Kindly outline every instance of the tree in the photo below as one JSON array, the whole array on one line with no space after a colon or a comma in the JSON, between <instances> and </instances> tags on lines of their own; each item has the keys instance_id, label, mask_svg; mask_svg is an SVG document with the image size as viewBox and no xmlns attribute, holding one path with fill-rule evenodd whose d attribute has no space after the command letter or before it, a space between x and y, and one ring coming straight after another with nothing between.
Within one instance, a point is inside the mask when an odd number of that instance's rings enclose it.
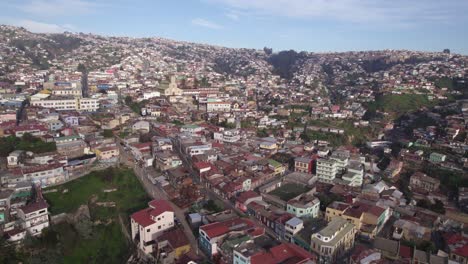
<instances>
[{"instance_id":1,"label":"tree","mask_svg":"<svg viewBox=\"0 0 468 264\"><path fill-rule=\"evenodd\" d=\"M111 138L115 135L113 135L113 131L110 129L104 129L103 134L104 137L107 138Z\"/></svg>"},{"instance_id":2,"label":"tree","mask_svg":"<svg viewBox=\"0 0 468 264\"><path fill-rule=\"evenodd\" d=\"M264 47L263 49L266 55L271 55L273 53L273 49L272 48Z\"/></svg>"},{"instance_id":3,"label":"tree","mask_svg":"<svg viewBox=\"0 0 468 264\"><path fill-rule=\"evenodd\" d=\"M7 136L9 137L4 137L0 138L0 147L1 145L0 152L0 156L3 157L7 157L10 153L16 149L16 145L18 144L19 140L19 138L12 136Z\"/></svg>"},{"instance_id":4,"label":"tree","mask_svg":"<svg viewBox=\"0 0 468 264\"><path fill-rule=\"evenodd\" d=\"M268 137L268 133L266 129L261 129L257 131L257 136L260 137Z\"/></svg>"},{"instance_id":5,"label":"tree","mask_svg":"<svg viewBox=\"0 0 468 264\"><path fill-rule=\"evenodd\" d=\"M422 199L417 202L417 206L427 209L440 214L445 214L445 210L444 205L440 200L436 199L434 204L430 202L430 201L426 199Z\"/></svg>"},{"instance_id":6,"label":"tree","mask_svg":"<svg viewBox=\"0 0 468 264\"><path fill-rule=\"evenodd\" d=\"M124 100L125 100L125 104L128 105L130 105L133 101L133 100L131 96L126 96Z\"/></svg>"},{"instance_id":7,"label":"tree","mask_svg":"<svg viewBox=\"0 0 468 264\"><path fill-rule=\"evenodd\" d=\"M343 201L343 197L333 193L328 194L321 193L323 194L318 194L318 196L317 196L320 201L320 207L322 211L325 211L328 206L335 201Z\"/></svg>"},{"instance_id":8,"label":"tree","mask_svg":"<svg viewBox=\"0 0 468 264\"><path fill-rule=\"evenodd\" d=\"M82 73L85 73L87 70L85 65L81 63L80 62L77 68L78 71Z\"/></svg>"},{"instance_id":9,"label":"tree","mask_svg":"<svg viewBox=\"0 0 468 264\"><path fill-rule=\"evenodd\" d=\"M22 253L17 251L14 245L10 244L2 237L0 237L0 263L10 264L24 262L25 258L23 254Z\"/></svg>"}]
</instances>

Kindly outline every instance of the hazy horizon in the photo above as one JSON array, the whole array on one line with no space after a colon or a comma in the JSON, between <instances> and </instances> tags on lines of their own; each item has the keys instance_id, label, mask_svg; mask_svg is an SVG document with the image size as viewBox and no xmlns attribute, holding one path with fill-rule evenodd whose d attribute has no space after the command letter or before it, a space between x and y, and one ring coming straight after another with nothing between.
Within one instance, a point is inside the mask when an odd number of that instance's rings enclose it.
<instances>
[{"instance_id":1,"label":"hazy horizon","mask_svg":"<svg viewBox=\"0 0 468 264\"><path fill-rule=\"evenodd\" d=\"M110 36L143 37L160 37L173 40L208 44L236 48L249 48L260 49L266 46L278 51L291 49L318 53L333 52L384 50L405 50L439 52L446 48L450 49L453 53L468 54L468 31L465 26L468 22L468 17L464 15L468 9L468 1L454 0L447 3L434 0L402 1L343 0L339 1L305 0L231 0L159 1L97 0L6 0L0 13L0 24L20 26L37 33L82 32Z\"/></svg>"}]
</instances>

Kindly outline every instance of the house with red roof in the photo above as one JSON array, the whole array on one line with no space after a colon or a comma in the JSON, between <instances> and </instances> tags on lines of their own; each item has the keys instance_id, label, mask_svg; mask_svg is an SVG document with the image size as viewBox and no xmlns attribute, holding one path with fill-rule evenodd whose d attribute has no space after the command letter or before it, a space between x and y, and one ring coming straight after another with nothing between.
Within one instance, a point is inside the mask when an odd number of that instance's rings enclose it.
<instances>
[{"instance_id":1,"label":"house with red roof","mask_svg":"<svg viewBox=\"0 0 468 264\"><path fill-rule=\"evenodd\" d=\"M255 201L262 201L262 196L259 194L253 191L247 191L239 194L240 195L236 198L236 202L235 204L236 208L237 208L242 211L245 212L247 211L247 205L252 202Z\"/></svg>"},{"instance_id":2,"label":"house with red roof","mask_svg":"<svg viewBox=\"0 0 468 264\"><path fill-rule=\"evenodd\" d=\"M448 234L444 236L445 244L448 246L449 250L449 259L453 261L455 261L459 263L468 263L468 237L460 233L455 233L448 235Z\"/></svg>"},{"instance_id":3,"label":"house with red roof","mask_svg":"<svg viewBox=\"0 0 468 264\"><path fill-rule=\"evenodd\" d=\"M132 238L140 249L147 254L153 253L156 248L156 240L164 231L174 227L174 210L168 201L164 200L154 200L148 203L149 207L139 211L131 215L131 224Z\"/></svg>"},{"instance_id":4,"label":"house with red roof","mask_svg":"<svg viewBox=\"0 0 468 264\"><path fill-rule=\"evenodd\" d=\"M237 218L222 222L216 222L199 227L199 247L204 251L207 256L211 258L218 254L218 248L223 241L223 238L230 234L236 233L237 234L247 234L253 236L253 237L263 235L264 233L264 228L256 226L252 220L244 218Z\"/></svg>"},{"instance_id":5,"label":"house with red roof","mask_svg":"<svg viewBox=\"0 0 468 264\"><path fill-rule=\"evenodd\" d=\"M208 162L203 161L199 161L194 163L193 166L195 170L200 175L207 172L211 170L212 164Z\"/></svg>"},{"instance_id":6,"label":"house with red roof","mask_svg":"<svg viewBox=\"0 0 468 264\"><path fill-rule=\"evenodd\" d=\"M15 127L9 132L8 133L6 132L5 134L11 134L16 136L17 137L21 137L25 134L27 133L38 137L46 135L48 131L48 129L45 125L38 123L33 123L31 124L22 124Z\"/></svg>"},{"instance_id":7,"label":"house with red roof","mask_svg":"<svg viewBox=\"0 0 468 264\"><path fill-rule=\"evenodd\" d=\"M390 214L389 208L384 208L376 205L372 205L361 202L356 202L343 211L341 217L347 220L352 223L356 226L361 237L370 239L374 238L377 234L382 228L389 218Z\"/></svg>"},{"instance_id":8,"label":"house with red roof","mask_svg":"<svg viewBox=\"0 0 468 264\"><path fill-rule=\"evenodd\" d=\"M26 231L33 236L38 236L42 234L42 229L49 227L48 208L49 206L43 197L40 185L35 186L35 192L34 199L30 202L22 207L18 208L17 213L20 220L21 228Z\"/></svg>"},{"instance_id":9,"label":"house with red roof","mask_svg":"<svg viewBox=\"0 0 468 264\"><path fill-rule=\"evenodd\" d=\"M251 241L246 241L234 250L233 259L233 263L238 264L272 264L283 263L294 264L317 263L317 256L296 245L289 243L283 243L279 245L271 247L270 249L265 249Z\"/></svg>"}]
</instances>

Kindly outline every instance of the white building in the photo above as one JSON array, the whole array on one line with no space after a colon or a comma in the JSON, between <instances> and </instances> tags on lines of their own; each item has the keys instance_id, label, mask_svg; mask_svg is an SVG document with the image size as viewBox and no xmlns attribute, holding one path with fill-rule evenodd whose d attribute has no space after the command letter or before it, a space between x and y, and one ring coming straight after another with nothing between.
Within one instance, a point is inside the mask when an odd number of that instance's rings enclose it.
<instances>
[{"instance_id":1,"label":"white building","mask_svg":"<svg viewBox=\"0 0 468 264\"><path fill-rule=\"evenodd\" d=\"M191 156L203 154L208 151L212 149L212 145L210 143L204 144L202 143L200 144L189 146L186 148L186 153Z\"/></svg>"},{"instance_id":2,"label":"white building","mask_svg":"<svg viewBox=\"0 0 468 264\"><path fill-rule=\"evenodd\" d=\"M364 169L362 164L355 162L351 163L347 166L347 172L343 175L342 179L347 183L347 185L354 187L358 187L362 186L363 182L364 174Z\"/></svg>"},{"instance_id":3,"label":"white building","mask_svg":"<svg viewBox=\"0 0 468 264\"><path fill-rule=\"evenodd\" d=\"M304 228L304 224L302 220L301 219L297 217L293 217L285 223L285 235L284 239L290 242L291 242L292 238L297 234Z\"/></svg>"},{"instance_id":4,"label":"white building","mask_svg":"<svg viewBox=\"0 0 468 264\"><path fill-rule=\"evenodd\" d=\"M228 130L214 133L214 139L220 141L230 143L234 143L240 140L241 137L240 134L239 130L234 129L232 130Z\"/></svg>"},{"instance_id":5,"label":"white building","mask_svg":"<svg viewBox=\"0 0 468 264\"><path fill-rule=\"evenodd\" d=\"M190 124L189 124L181 127L180 130L182 133L186 133L194 135L195 134L204 130L204 127L196 125Z\"/></svg>"},{"instance_id":6,"label":"white building","mask_svg":"<svg viewBox=\"0 0 468 264\"><path fill-rule=\"evenodd\" d=\"M17 210L20 221L21 227L33 236L37 236L41 234L43 229L49 227L48 210L48 205L42 197L39 189L36 200L33 202L21 207Z\"/></svg>"},{"instance_id":7,"label":"white building","mask_svg":"<svg viewBox=\"0 0 468 264\"><path fill-rule=\"evenodd\" d=\"M160 97L160 92L156 91L151 91L149 92L144 92L143 95L143 99L146 100L157 97Z\"/></svg>"},{"instance_id":8,"label":"white building","mask_svg":"<svg viewBox=\"0 0 468 264\"><path fill-rule=\"evenodd\" d=\"M150 123L148 121L140 120L142 121L138 121L132 125L132 131L135 132L142 132L146 133L150 131Z\"/></svg>"},{"instance_id":9,"label":"white building","mask_svg":"<svg viewBox=\"0 0 468 264\"><path fill-rule=\"evenodd\" d=\"M48 125L49 130L54 131L56 131L62 129L64 127L63 123L59 120L48 120L47 122L46 120L47 127Z\"/></svg>"},{"instance_id":10,"label":"white building","mask_svg":"<svg viewBox=\"0 0 468 264\"><path fill-rule=\"evenodd\" d=\"M53 108L57 110L74 110L82 112L93 112L99 109L99 103L98 99L88 98L63 99L62 99L57 98L55 99L41 100L31 101L31 106L38 106L46 108Z\"/></svg>"},{"instance_id":11,"label":"white building","mask_svg":"<svg viewBox=\"0 0 468 264\"><path fill-rule=\"evenodd\" d=\"M206 104L206 108L207 112L230 112L231 110L231 103L227 102L207 102Z\"/></svg>"},{"instance_id":12,"label":"white building","mask_svg":"<svg viewBox=\"0 0 468 264\"><path fill-rule=\"evenodd\" d=\"M318 159L317 162L316 173L318 177L318 181L326 183L332 183L335 178L338 171L338 166L335 160L329 159Z\"/></svg>"},{"instance_id":13,"label":"white building","mask_svg":"<svg viewBox=\"0 0 468 264\"><path fill-rule=\"evenodd\" d=\"M131 215L131 225L132 239L137 241L137 245L141 250L147 254L149 254L154 251L157 244L155 239L163 233L164 231L174 227L174 211L168 201L164 200L154 200L149 203L149 208L143 209Z\"/></svg>"},{"instance_id":14,"label":"white building","mask_svg":"<svg viewBox=\"0 0 468 264\"><path fill-rule=\"evenodd\" d=\"M11 152L7 158L7 166L9 167L13 167L21 165L24 161L26 155L25 151L20 150L16 150L12 152Z\"/></svg>"},{"instance_id":15,"label":"white building","mask_svg":"<svg viewBox=\"0 0 468 264\"><path fill-rule=\"evenodd\" d=\"M54 95L61 96L69 96L78 97L82 97L82 92L81 88L56 88L52 90L52 94Z\"/></svg>"},{"instance_id":16,"label":"white building","mask_svg":"<svg viewBox=\"0 0 468 264\"><path fill-rule=\"evenodd\" d=\"M54 164L39 165L27 167L22 167L14 170L13 174L9 175L2 175L1 182L5 184L13 184L19 182L30 182L39 183L43 186L60 183L68 179L68 177L63 168L63 164L57 163L52 163Z\"/></svg>"}]
</instances>

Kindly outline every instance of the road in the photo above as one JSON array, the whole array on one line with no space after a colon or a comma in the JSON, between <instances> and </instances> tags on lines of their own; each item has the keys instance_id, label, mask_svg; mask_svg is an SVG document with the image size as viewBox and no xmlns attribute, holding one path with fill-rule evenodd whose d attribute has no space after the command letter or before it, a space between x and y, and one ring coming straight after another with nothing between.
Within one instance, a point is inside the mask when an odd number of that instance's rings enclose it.
<instances>
[{"instance_id":1,"label":"road","mask_svg":"<svg viewBox=\"0 0 468 264\"><path fill-rule=\"evenodd\" d=\"M120 150L120 159L121 163L133 168L135 174L149 196L154 199L160 199L167 200L171 205L174 210L175 215L182 225L184 232L189 240L191 246L194 251L198 251L198 245L197 240L193 234L191 228L186 220L185 211L180 208L169 200L166 193L162 189L155 185L149 180L148 175L156 176L156 171L152 168L147 168L143 166L140 166L138 162L134 161L133 155L131 154L130 150L126 150L124 146L122 146L120 138L116 137Z\"/></svg>"}]
</instances>

